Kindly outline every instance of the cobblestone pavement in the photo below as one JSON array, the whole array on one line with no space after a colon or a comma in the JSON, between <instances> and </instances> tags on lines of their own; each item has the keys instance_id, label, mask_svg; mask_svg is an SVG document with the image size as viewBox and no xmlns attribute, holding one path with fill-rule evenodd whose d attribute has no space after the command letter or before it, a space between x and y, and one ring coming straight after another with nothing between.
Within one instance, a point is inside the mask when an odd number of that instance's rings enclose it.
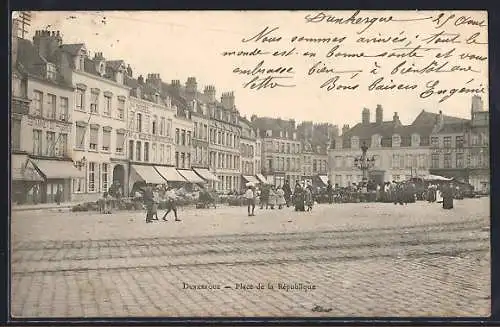
<instances>
[{"instance_id":1,"label":"cobblestone pavement","mask_svg":"<svg viewBox=\"0 0 500 327\"><path fill-rule=\"evenodd\" d=\"M255 217L247 217L245 207L181 211L182 222L167 221L145 225L142 212L123 212L114 214L17 212L12 216L12 315L16 317L203 316L488 316L490 311L489 198L455 201L455 210L442 210L439 205L420 202L406 206L379 203L365 204L317 205L311 213L297 213L288 208L281 210L258 210Z\"/></svg>"}]
</instances>

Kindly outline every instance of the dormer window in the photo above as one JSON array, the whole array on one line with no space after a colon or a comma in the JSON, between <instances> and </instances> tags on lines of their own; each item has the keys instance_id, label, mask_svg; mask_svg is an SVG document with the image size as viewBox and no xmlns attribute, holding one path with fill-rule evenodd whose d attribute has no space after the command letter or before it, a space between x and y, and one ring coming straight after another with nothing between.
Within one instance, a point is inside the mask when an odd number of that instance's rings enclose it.
<instances>
[{"instance_id":1,"label":"dormer window","mask_svg":"<svg viewBox=\"0 0 500 327\"><path fill-rule=\"evenodd\" d=\"M84 71L84 66L86 53L85 49L81 49L81 50L78 56L77 69L80 71Z\"/></svg>"},{"instance_id":2,"label":"dormer window","mask_svg":"<svg viewBox=\"0 0 500 327\"><path fill-rule=\"evenodd\" d=\"M392 137L392 146L395 147L400 147L401 143L401 138L399 134L394 134Z\"/></svg>"},{"instance_id":3,"label":"dormer window","mask_svg":"<svg viewBox=\"0 0 500 327\"><path fill-rule=\"evenodd\" d=\"M122 71L118 71L115 76L116 80L117 83L122 84L124 83L124 75Z\"/></svg>"},{"instance_id":4,"label":"dormer window","mask_svg":"<svg viewBox=\"0 0 500 327\"><path fill-rule=\"evenodd\" d=\"M376 134L372 135L371 143L371 147L380 147L381 145L381 136L379 134Z\"/></svg>"},{"instance_id":5,"label":"dormer window","mask_svg":"<svg viewBox=\"0 0 500 327\"><path fill-rule=\"evenodd\" d=\"M267 130L266 133L267 138L268 137L272 137L272 130Z\"/></svg>"},{"instance_id":6,"label":"dormer window","mask_svg":"<svg viewBox=\"0 0 500 327\"><path fill-rule=\"evenodd\" d=\"M105 63L104 62L100 62L98 71L100 75L100 76L104 76L106 71Z\"/></svg>"},{"instance_id":7,"label":"dormer window","mask_svg":"<svg viewBox=\"0 0 500 327\"><path fill-rule=\"evenodd\" d=\"M57 70L55 65L51 63L47 63L46 68L47 75L47 79L51 80L55 80L57 75Z\"/></svg>"},{"instance_id":8,"label":"dormer window","mask_svg":"<svg viewBox=\"0 0 500 327\"><path fill-rule=\"evenodd\" d=\"M420 144L420 135L418 134L412 134L411 139L411 145L414 146L419 146Z\"/></svg>"},{"instance_id":9,"label":"dormer window","mask_svg":"<svg viewBox=\"0 0 500 327\"><path fill-rule=\"evenodd\" d=\"M155 103L159 104L160 98L158 93L157 93L154 95L155 99Z\"/></svg>"}]
</instances>

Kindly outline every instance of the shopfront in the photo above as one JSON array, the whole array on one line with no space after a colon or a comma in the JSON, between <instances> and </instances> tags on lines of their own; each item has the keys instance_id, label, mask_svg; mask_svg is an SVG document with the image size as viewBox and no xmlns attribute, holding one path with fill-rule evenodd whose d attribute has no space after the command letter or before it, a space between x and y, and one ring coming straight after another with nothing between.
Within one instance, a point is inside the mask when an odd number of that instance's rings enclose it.
<instances>
[{"instance_id":1,"label":"shopfront","mask_svg":"<svg viewBox=\"0 0 500 327\"><path fill-rule=\"evenodd\" d=\"M11 158L11 170L12 186L11 190L12 202L14 204L35 204L41 202L41 194L39 191L42 187L44 180L42 176L38 172L32 162L29 160L27 155L17 155L13 154Z\"/></svg>"}]
</instances>

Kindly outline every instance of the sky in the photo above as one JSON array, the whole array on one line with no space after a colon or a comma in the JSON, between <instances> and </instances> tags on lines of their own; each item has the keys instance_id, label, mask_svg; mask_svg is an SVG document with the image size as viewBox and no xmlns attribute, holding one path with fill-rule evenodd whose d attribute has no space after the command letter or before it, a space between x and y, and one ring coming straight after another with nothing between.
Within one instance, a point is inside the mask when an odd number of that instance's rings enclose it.
<instances>
[{"instance_id":1,"label":"sky","mask_svg":"<svg viewBox=\"0 0 500 327\"><path fill-rule=\"evenodd\" d=\"M327 15L348 18L355 12L303 12L299 11L261 12L162 11L152 12L114 12L32 12L33 17L27 38L31 39L36 30L59 30L63 36L63 43L85 43L91 54L102 52L105 58L111 60L122 59L132 67L135 77L157 72L166 83L178 78L183 84L189 76L196 77L200 91L207 85L215 85L219 99L222 92L234 91L237 106L241 114L249 117L253 114L302 121L329 122L340 126L347 124L354 125L360 121L362 108L371 108L371 119L374 120L376 104L381 104L384 109L384 120L390 120L396 111L403 123L410 123L422 109L470 119L470 94L456 94L439 104L441 96L433 95L425 99L418 97L427 82L439 79L442 89L459 88L469 85L473 88L484 87L486 91L482 96L487 107L488 71L487 61L458 59L458 53L472 53L479 56L487 56L487 44L466 45L464 40L477 31L476 43L487 42L487 28L473 23L486 19L486 14L481 12L451 13L444 12L439 21L431 21L440 14L436 12L359 12L355 18L394 17L392 23L376 22L372 24L336 24L327 22ZM434 48L419 52L424 57L402 58L352 58L325 56L333 46L340 45L336 53L378 53L406 46L401 43L356 43L359 37L372 38L386 38L390 36L393 41L396 36L413 40L412 46L417 46L425 35L428 41L421 46ZM448 60L450 65L472 66L472 71L464 72L391 75L391 69L404 60L408 66L423 68L433 60L435 53L452 49L456 49ZM255 76L233 73L235 68L250 71L263 59L265 69L292 68L293 74L273 72L272 76L290 76L294 78L277 80L280 84L296 86L254 90L242 86ZM325 73L308 75L309 68L320 61L332 70L350 72L337 74L340 78L337 83L361 85L353 90L328 90L319 87L335 75ZM418 85L415 91L366 91L372 81L381 77L388 83L393 78L396 84ZM294 54L286 57L278 56L229 57L221 55L225 51L251 51L256 48L268 52L293 50ZM294 35L309 38L347 38L341 43L289 42ZM267 27L267 31L277 27L268 36L283 37L280 41L270 42L255 41L241 42L250 39ZM441 40L460 33L457 43L439 42L435 34L440 32ZM369 73L376 63L381 67L377 75ZM303 56L303 52L316 52L315 58ZM305 23L305 16L314 17L316 22ZM437 25L454 16L442 27Z\"/></svg>"}]
</instances>

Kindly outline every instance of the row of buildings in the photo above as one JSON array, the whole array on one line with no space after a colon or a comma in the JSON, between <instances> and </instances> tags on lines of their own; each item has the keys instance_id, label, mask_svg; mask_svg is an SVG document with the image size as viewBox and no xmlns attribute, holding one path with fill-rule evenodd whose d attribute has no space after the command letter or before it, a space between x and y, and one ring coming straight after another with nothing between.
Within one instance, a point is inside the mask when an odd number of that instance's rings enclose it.
<instances>
[{"instance_id":1,"label":"row of buildings","mask_svg":"<svg viewBox=\"0 0 500 327\"><path fill-rule=\"evenodd\" d=\"M171 182L205 182L220 192L239 190L248 181L281 185L286 181L309 180L325 184L328 179L342 187L356 181L361 174L353 168L353 158L359 155L360 144L367 143L378 162L372 173L383 179L399 179L431 172L460 175L467 169L467 178L478 188L484 187L489 180L488 159L488 116L479 98L474 98L471 120L465 120L423 111L410 126L401 125L396 113L392 121L383 121L382 107L377 107L376 122L370 122L369 111L364 109L361 123L351 128L344 126L341 136L336 126L275 118L253 116L249 118L240 115L233 92L223 92L218 99L214 85L207 85L201 90L195 77L189 77L185 83L175 80L164 82L158 73L149 73L146 77L134 75L131 67L123 60L109 60L101 53L90 54L85 44L64 44L59 31L36 31L32 41L12 35L11 167L13 201L18 202L53 202L58 191L62 192L62 201L85 201L98 199L113 183L118 183L125 194L129 194L138 182L156 183Z\"/></svg>"}]
</instances>

